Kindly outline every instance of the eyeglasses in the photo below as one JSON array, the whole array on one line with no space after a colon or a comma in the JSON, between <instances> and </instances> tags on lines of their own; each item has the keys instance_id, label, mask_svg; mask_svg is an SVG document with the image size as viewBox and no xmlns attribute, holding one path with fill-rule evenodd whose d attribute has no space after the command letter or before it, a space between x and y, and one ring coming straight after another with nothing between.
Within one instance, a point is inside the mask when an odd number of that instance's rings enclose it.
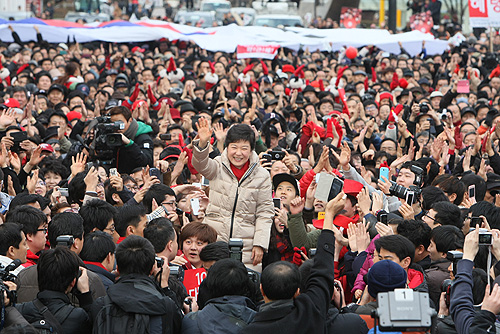
<instances>
[{"instance_id":1,"label":"eyeglasses","mask_svg":"<svg viewBox=\"0 0 500 334\"><path fill-rule=\"evenodd\" d=\"M429 216L427 212L424 216L425 217L426 217L430 219L435 222L436 222L438 221L434 218Z\"/></svg>"},{"instance_id":2,"label":"eyeglasses","mask_svg":"<svg viewBox=\"0 0 500 334\"><path fill-rule=\"evenodd\" d=\"M174 202L163 202L160 204L165 205L175 206L177 204Z\"/></svg>"},{"instance_id":3,"label":"eyeglasses","mask_svg":"<svg viewBox=\"0 0 500 334\"><path fill-rule=\"evenodd\" d=\"M112 233L114 233L116 229L114 225L113 225L109 228L106 227L104 230L105 231L107 230L111 232Z\"/></svg>"},{"instance_id":4,"label":"eyeglasses","mask_svg":"<svg viewBox=\"0 0 500 334\"><path fill-rule=\"evenodd\" d=\"M41 231L45 234L47 234L48 228L43 228L41 229L37 229L37 231Z\"/></svg>"}]
</instances>

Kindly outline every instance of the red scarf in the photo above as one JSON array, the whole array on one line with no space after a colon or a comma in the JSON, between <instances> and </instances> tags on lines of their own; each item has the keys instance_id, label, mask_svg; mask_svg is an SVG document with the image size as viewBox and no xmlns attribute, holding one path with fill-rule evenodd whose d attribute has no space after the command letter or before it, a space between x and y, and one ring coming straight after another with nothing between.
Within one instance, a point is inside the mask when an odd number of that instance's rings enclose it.
<instances>
[{"instance_id":1,"label":"red scarf","mask_svg":"<svg viewBox=\"0 0 500 334\"><path fill-rule=\"evenodd\" d=\"M241 169L236 167L232 164L230 162L231 171L232 169L233 174L237 177L238 181L242 178L248 169L250 164L249 159Z\"/></svg>"},{"instance_id":2,"label":"red scarf","mask_svg":"<svg viewBox=\"0 0 500 334\"><path fill-rule=\"evenodd\" d=\"M285 261L292 262L293 260L294 250L289 241L287 237L282 234L277 233L275 237L276 247L279 252L281 256L281 261Z\"/></svg>"},{"instance_id":3,"label":"red scarf","mask_svg":"<svg viewBox=\"0 0 500 334\"><path fill-rule=\"evenodd\" d=\"M83 261L85 264L94 265L99 267L107 271L109 271L101 264L103 263L88 261Z\"/></svg>"},{"instance_id":4,"label":"red scarf","mask_svg":"<svg viewBox=\"0 0 500 334\"><path fill-rule=\"evenodd\" d=\"M28 267L34 265L36 265L39 258L39 256L33 253L32 252L32 251L28 249L27 254L27 262L23 264L22 263L23 267Z\"/></svg>"},{"instance_id":5,"label":"red scarf","mask_svg":"<svg viewBox=\"0 0 500 334\"><path fill-rule=\"evenodd\" d=\"M116 243L117 245L121 243L124 239L125 240L126 237L119 237L119 238Z\"/></svg>"}]
</instances>

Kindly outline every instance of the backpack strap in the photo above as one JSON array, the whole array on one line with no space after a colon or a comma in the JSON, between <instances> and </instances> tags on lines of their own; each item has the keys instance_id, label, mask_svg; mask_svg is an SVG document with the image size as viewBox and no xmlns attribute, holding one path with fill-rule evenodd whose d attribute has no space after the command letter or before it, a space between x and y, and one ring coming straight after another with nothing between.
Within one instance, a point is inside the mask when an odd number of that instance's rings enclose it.
<instances>
[{"instance_id":1,"label":"backpack strap","mask_svg":"<svg viewBox=\"0 0 500 334\"><path fill-rule=\"evenodd\" d=\"M57 333L63 333L63 331L60 323L50 311L47 306L45 306L37 297L33 302L34 305L38 310L50 323L50 324L56 328Z\"/></svg>"}]
</instances>

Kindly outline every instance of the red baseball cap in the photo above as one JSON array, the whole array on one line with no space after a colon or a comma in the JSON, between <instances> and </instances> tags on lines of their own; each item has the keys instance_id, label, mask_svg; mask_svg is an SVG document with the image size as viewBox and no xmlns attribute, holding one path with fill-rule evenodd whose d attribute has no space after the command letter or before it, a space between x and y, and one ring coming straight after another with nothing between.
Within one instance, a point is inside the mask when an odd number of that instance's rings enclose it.
<instances>
[{"instance_id":1,"label":"red baseball cap","mask_svg":"<svg viewBox=\"0 0 500 334\"><path fill-rule=\"evenodd\" d=\"M3 104L9 108L20 108L20 104L18 100L14 98L10 98L6 100L5 100Z\"/></svg>"},{"instance_id":2,"label":"red baseball cap","mask_svg":"<svg viewBox=\"0 0 500 334\"><path fill-rule=\"evenodd\" d=\"M170 108L170 112L172 119L181 119L180 111L176 108Z\"/></svg>"},{"instance_id":3,"label":"red baseball cap","mask_svg":"<svg viewBox=\"0 0 500 334\"><path fill-rule=\"evenodd\" d=\"M288 64L284 64L282 68L282 72L287 73L294 73L295 71L295 70L294 66Z\"/></svg>"},{"instance_id":4,"label":"red baseball cap","mask_svg":"<svg viewBox=\"0 0 500 334\"><path fill-rule=\"evenodd\" d=\"M47 151L53 153L54 153L54 149L53 148L50 144L44 143L43 143L39 145L41 147L42 151Z\"/></svg>"},{"instance_id":5,"label":"red baseball cap","mask_svg":"<svg viewBox=\"0 0 500 334\"><path fill-rule=\"evenodd\" d=\"M137 46L133 48L132 49L132 53L138 52L142 53L146 50L143 48L139 48L141 47Z\"/></svg>"}]
</instances>

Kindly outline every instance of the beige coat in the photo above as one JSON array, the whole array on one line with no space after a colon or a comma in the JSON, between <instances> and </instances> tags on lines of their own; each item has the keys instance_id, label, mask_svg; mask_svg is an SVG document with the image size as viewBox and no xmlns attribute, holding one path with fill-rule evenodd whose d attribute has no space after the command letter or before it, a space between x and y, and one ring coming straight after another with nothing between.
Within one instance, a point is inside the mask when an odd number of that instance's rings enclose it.
<instances>
[{"instance_id":1,"label":"beige coat","mask_svg":"<svg viewBox=\"0 0 500 334\"><path fill-rule=\"evenodd\" d=\"M259 246L267 250L270 238L270 232L274 215L274 208L272 200L272 185L268 171L259 165L259 160L256 153L252 152L249 169L239 182L231 170L226 150L219 156L210 160L208 144L204 150L200 150L196 144L194 146L192 163L196 170L210 181L209 203L204 222L215 228L218 234L218 240L227 241L231 238L243 238L243 261L246 266L258 271L260 267L252 267L251 254L253 246Z\"/></svg>"}]
</instances>

